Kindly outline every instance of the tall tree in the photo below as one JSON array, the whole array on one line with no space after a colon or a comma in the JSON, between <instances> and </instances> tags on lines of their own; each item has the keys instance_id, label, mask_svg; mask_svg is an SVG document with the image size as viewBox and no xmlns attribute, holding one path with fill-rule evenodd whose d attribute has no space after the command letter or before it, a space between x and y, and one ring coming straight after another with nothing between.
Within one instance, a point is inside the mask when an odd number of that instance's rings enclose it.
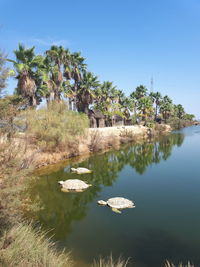
<instances>
[{"instance_id":1,"label":"tall tree","mask_svg":"<svg viewBox=\"0 0 200 267\"><path fill-rule=\"evenodd\" d=\"M112 82L108 81L104 81L100 86L95 89L95 99L96 107L101 110L106 112L110 112L112 109L112 104L119 101L119 97L118 92L116 88L116 86L114 86Z\"/></svg>"},{"instance_id":2,"label":"tall tree","mask_svg":"<svg viewBox=\"0 0 200 267\"><path fill-rule=\"evenodd\" d=\"M66 87L67 89L67 94L70 102L72 102L73 101L75 105L74 110L78 109L77 104L78 103L76 98L77 94L77 92L80 88L79 87L81 83L81 81L87 70L87 66L85 63L85 58L81 56L81 52L77 52L70 54L68 50L67 53L68 54L66 62L67 62L67 66L65 63L65 74L69 73L68 74L68 81L70 77L71 80L72 78L74 82ZM67 73L66 71L67 69Z\"/></svg>"},{"instance_id":3,"label":"tall tree","mask_svg":"<svg viewBox=\"0 0 200 267\"><path fill-rule=\"evenodd\" d=\"M138 100L136 97L136 92L135 91L130 94L130 98L133 104L133 108L135 120L136 123L137 119L137 114Z\"/></svg>"},{"instance_id":4,"label":"tall tree","mask_svg":"<svg viewBox=\"0 0 200 267\"><path fill-rule=\"evenodd\" d=\"M180 104L176 105L174 105L175 113L175 114L179 119L183 119L184 115L185 115L185 111L182 105Z\"/></svg>"},{"instance_id":5,"label":"tall tree","mask_svg":"<svg viewBox=\"0 0 200 267\"><path fill-rule=\"evenodd\" d=\"M148 91L146 87L142 85L141 85L137 87L136 87L135 91L131 94L131 97L136 97L134 98L139 99L148 95L147 94Z\"/></svg>"},{"instance_id":6,"label":"tall tree","mask_svg":"<svg viewBox=\"0 0 200 267\"><path fill-rule=\"evenodd\" d=\"M55 81L54 83L53 77L55 77L54 72L54 65L53 67L50 60L47 56L43 57L41 55L41 61L39 67L36 72L37 80L38 91L41 97L46 98L47 104L48 105L50 101L55 99L55 92L57 87Z\"/></svg>"},{"instance_id":7,"label":"tall tree","mask_svg":"<svg viewBox=\"0 0 200 267\"><path fill-rule=\"evenodd\" d=\"M171 99L166 95L165 97L164 95L162 102L161 100L160 111L165 121L166 124L167 118L168 120L171 114L172 114L173 108L173 104Z\"/></svg>"},{"instance_id":8,"label":"tall tree","mask_svg":"<svg viewBox=\"0 0 200 267\"><path fill-rule=\"evenodd\" d=\"M128 97L125 97L121 103L121 107L123 112L126 119L129 119L132 111L133 113L135 110L135 103L132 98Z\"/></svg>"},{"instance_id":9,"label":"tall tree","mask_svg":"<svg viewBox=\"0 0 200 267\"><path fill-rule=\"evenodd\" d=\"M145 126L147 122L147 118L151 116L153 112L153 104L151 98L148 96L144 96L146 97L141 97L138 101L138 109L140 112L141 117L142 115L142 119L145 123Z\"/></svg>"},{"instance_id":10,"label":"tall tree","mask_svg":"<svg viewBox=\"0 0 200 267\"><path fill-rule=\"evenodd\" d=\"M141 85L136 87L135 91L133 91L130 95L130 97L134 103L134 116L137 122L138 116L137 112L139 109L139 100L142 98L147 96L147 92L148 92L147 88L143 85ZM140 106L141 108L141 104L140 102Z\"/></svg>"},{"instance_id":11,"label":"tall tree","mask_svg":"<svg viewBox=\"0 0 200 267\"><path fill-rule=\"evenodd\" d=\"M7 61L13 62L15 68L17 72L17 74L16 78L18 81L16 92L29 100L29 105L35 107L37 104L39 100L37 93L37 85L36 87L37 78L35 74L35 71L41 59L40 56L35 56L35 55L34 51L35 47L29 48L31 49L27 49L21 44L19 44L19 46L18 50L15 50L14 53L16 57L16 61L14 60L9 60Z\"/></svg>"},{"instance_id":12,"label":"tall tree","mask_svg":"<svg viewBox=\"0 0 200 267\"><path fill-rule=\"evenodd\" d=\"M160 92L152 92L148 95L150 96L153 103L155 103L155 121L156 121L158 114L158 109L162 99L162 97L160 93Z\"/></svg>"},{"instance_id":13,"label":"tall tree","mask_svg":"<svg viewBox=\"0 0 200 267\"><path fill-rule=\"evenodd\" d=\"M51 75L52 80L55 85L54 89L53 87L54 100L59 101L61 100L61 95L64 90L63 83L64 82L63 77L63 66L65 62L66 64L66 51L62 46L58 46L52 45L49 51L48 49L46 52L47 59L52 68Z\"/></svg>"},{"instance_id":14,"label":"tall tree","mask_svg":"<svg viewBox=\"0 0 200 267\"><path fill-rule=\"evenodd\" d=\"M187 114L187 112L184 116L184 119L191 121L194 120L195 116L194 114Z\"/></svg>"},{"instance_id":15,"label":"tall tree","mask_svg":"<svg viewBox=\"0 0 200 267\"><path fill-rule=\"evenodd\" d=\"M93 99L95 98L94 90L100 85L98 79L99 78L90 72L84 72L82 77L78 84L78 86L76 94L77 107L79 112L83 112L87 114L88 114L89 109L89 105L93 103Z\"/></svg>"}]
</instances>

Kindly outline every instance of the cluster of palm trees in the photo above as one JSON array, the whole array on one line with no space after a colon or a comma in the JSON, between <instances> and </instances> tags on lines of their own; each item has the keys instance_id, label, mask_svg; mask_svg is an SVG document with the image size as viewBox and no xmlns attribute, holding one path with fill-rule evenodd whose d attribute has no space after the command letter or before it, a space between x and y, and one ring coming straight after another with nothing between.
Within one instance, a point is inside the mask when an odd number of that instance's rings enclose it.
<instances>
[{"instance_id":1,"label":"cluster of palm trees","mask_svg":"<svg viewBox=\"0 0 200 267\"><path fill-rule=\"evenodd\" d=\"M173 103L172 99L168 96L166 94L163 98L160 92L152 92L148 93L148 91L146 87L142 85L139 85L133 93L131 93L130 97L134 103L135 109L135 113L136 117L140 116L145 123L148 119L156 121L159 121L163 119L165 122L170 118L174 119L178 118L179 119L188 119L192 120L195 116L192 114L187 114L184 109L184 107L180 104L177 105ZM138 113L136 112L139 111Z\"/></svg>"},{"instance_id":2,"label":"cluster of palm trees","mask_svg":"<svg viewBox=\"0 0 200 267\"><path fill-rule=\"evenodd\" d=\"M51 101L60 101L64 98L68 99L69 109L88 114L89 108L98 109L102 111L104 115L109 118L116 114L120 115L122 118L129 119L131 114L135 121L140 119L146 122L149 120L156 120L160 117L166 121L171 117L183 118L186 114L182 105L174 105L171 99L167 96L162 97L159 92L153 92L149 93L146 87L142 85L138 86L128 97L120 90L115 87L112 82L106 81L100 83L97 76L87 70L87 66L85 62L85 58L78 52L71 53L69 49L65 49L61 46L53 46L42 55L35 55L35 47L30 48L26 48L20 43L18 50L13 51L17 60L9 60L14 66L16 73L17 84L16 93L27 99L29 106L36 107L45 98L47 102L47 106Z\"/></svg>"}]
</instances>

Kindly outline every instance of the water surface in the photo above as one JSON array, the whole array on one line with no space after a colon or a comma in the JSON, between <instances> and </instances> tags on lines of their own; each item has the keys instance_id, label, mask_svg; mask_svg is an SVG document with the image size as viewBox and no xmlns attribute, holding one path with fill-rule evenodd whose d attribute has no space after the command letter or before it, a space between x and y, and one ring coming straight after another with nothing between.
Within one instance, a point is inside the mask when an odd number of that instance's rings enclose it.
<instances>
[{"instance_id":1,"label":"water surface","mask_svg":"<svg viewBox=\"0 0 200 267\"><path fill-rule=\"evenodd\" d=\"M144 267L161 267L166 259L176 263L180 261L185 262L189 260L200 266L200 126L194 126L175 132L156 141L149 141L139 145L129 144L117 151L112 151L97 155L94 155L78 164L73 160L61 166L48 169L33 183L30 189L32 201L37 204L40 208L36 215L37 220L41 223L44 229L52 229L51 233L60 247L70 249L74 258L89 266L93 259L102 256L108 256L112 251L113 257L121 255L125 258L130 257L131 259L129 266ZM121 196L133 200L136 205L136 209L128 209L119 214L113 213L110 208L97 206L97 201L101 199L105 200L117 196ZM75 178L82 179L93 185L83 193L62 193L57 181ZM70 168L80 166L86 167L93 170L93 174L79 175L70 173Z\"/></svg>"}]
</instances>

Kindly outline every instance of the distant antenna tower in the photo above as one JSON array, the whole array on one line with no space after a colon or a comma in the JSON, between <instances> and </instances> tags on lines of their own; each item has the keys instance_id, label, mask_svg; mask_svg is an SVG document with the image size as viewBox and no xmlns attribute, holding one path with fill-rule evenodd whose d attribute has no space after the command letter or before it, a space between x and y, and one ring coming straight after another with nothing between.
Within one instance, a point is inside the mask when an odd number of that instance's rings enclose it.
<instances>
[{"instance_id":1,"label":"distant antenna tower","mask_svg":"<svg viewBox=\"0 0 200 267\"><path fill-rule=\"evenodd\" d=\"M151 79L151 87L150 91L153 92L154 90L154 81L152 76Z\"/></svg>"}]
</instances>

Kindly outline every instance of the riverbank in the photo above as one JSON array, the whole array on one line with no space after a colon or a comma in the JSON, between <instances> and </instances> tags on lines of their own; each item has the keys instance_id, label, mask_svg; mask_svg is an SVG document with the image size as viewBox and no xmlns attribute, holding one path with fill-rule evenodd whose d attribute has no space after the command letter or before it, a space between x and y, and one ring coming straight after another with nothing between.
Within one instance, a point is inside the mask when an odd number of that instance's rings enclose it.
<instances>
[{"instance_id":1,"label":"riverbank","mask_svg":"<svg viewBox=\"0 0 200 267\"><path fill-rule=\"evenodd\" d=\"M84 135L79 137L76 141L67 146L66 149L59 151L52 151L48 152L43 150L39 147L32 145L28 147L26 152L24 155L24 160L27 164L31 164L34 169L37 169L41 167L51 165L67 159L79 156L90 155L95 152L106 151L110 149L119 149L121 145L130 142L138 142L164 134L168 134L173 130L200 124L196 120L195 122L191 121L180 120L178 121L173 121L168 124L156 124L151 127L146 127L141 125L125 126L108 127L98 128L90 128L86 130Z\"/></svg>"},{"instance_id":2,"label":"riverbank","mask_svg":"<svg viewBox=\"0 0 200 267\"><path fill-rule=\"evenodd\" d=\"M144 140L148 138L152 138L160 134L165 134L169 133L173 129L168 125L162 124L157 126L154 128L150 128L139 125L129 126L112 127L98 128L91 128L86 130L84 135L70 145L65 149L61 151L57 151L51 152L41 150L40 147L30 144L26 149L26 151L23 157L25 165L30 165L34 168L38 168L49 165L57 163L60 161L74 157L93 154L91 153L102 151L106 151L113 148L117 150L120 146L122 144L130 142L136 142ZM22 135L19 142L24 143L25 139Z\"/></svg>"}]
</instances>

